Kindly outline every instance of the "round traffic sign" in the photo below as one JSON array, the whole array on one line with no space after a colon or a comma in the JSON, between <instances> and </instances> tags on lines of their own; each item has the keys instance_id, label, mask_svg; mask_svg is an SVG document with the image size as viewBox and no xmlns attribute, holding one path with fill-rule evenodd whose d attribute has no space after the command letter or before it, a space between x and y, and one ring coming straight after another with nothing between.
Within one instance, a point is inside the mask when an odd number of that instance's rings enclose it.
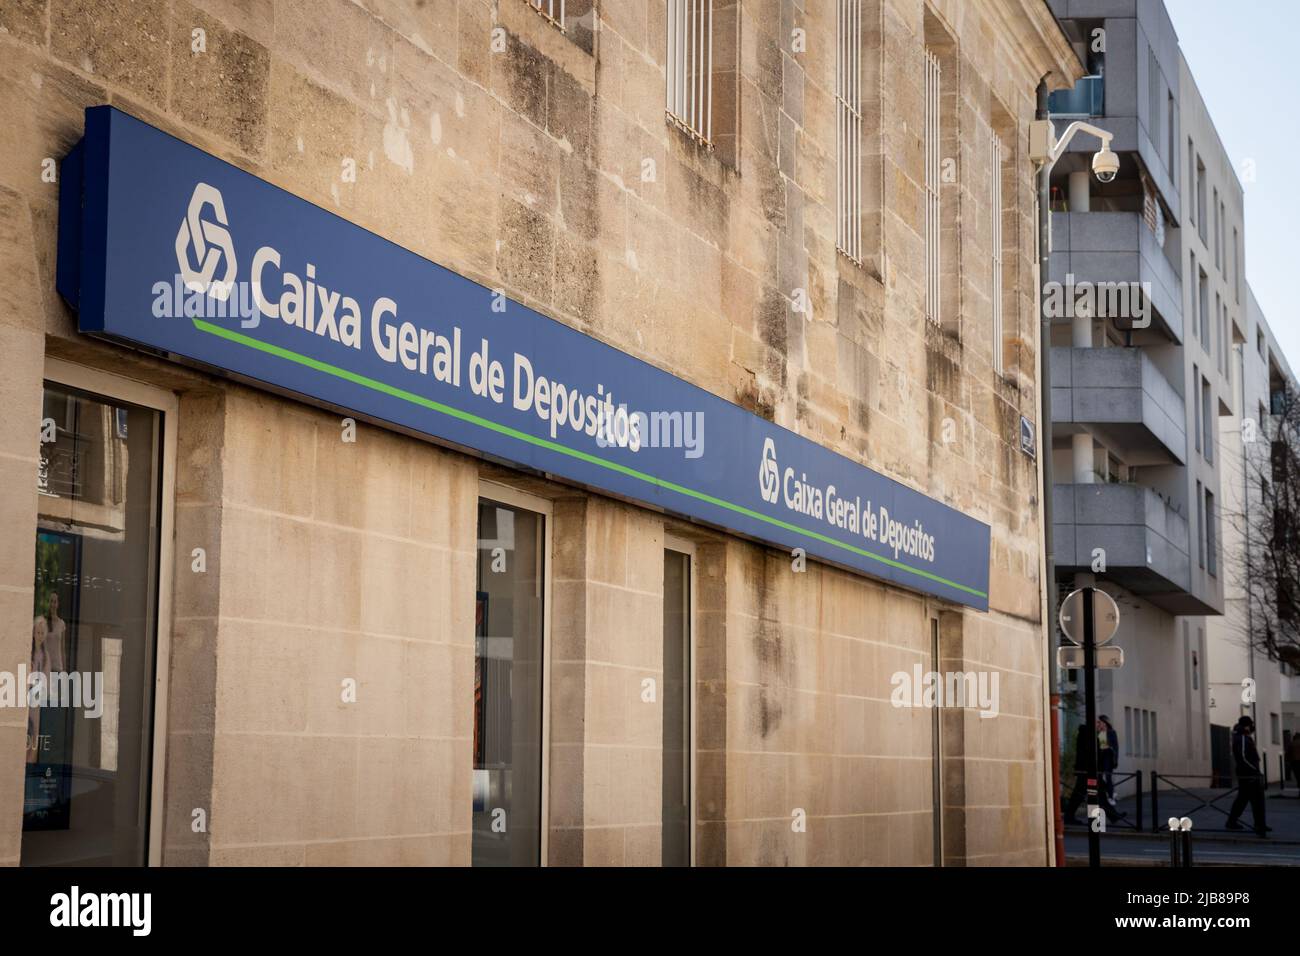
<instances>
[{"instance_id":1,"label":"round traffic sign","mask_svg":"<svg viewBox=\"0 0 1300 956\"><path fill-rule=\"evenodd\" d=\"M1088 594L1092 594L1094 641L1097 646L1103 645L1113 638L1118 628L1120 616L1117 604L1109 594L1097 588L1081 588L1070 593L1063 602L1059 614L1059 621L1061 629L1068 639L1079 645L1084 644L1084 602Z\"/></svg>"}]
</instances>

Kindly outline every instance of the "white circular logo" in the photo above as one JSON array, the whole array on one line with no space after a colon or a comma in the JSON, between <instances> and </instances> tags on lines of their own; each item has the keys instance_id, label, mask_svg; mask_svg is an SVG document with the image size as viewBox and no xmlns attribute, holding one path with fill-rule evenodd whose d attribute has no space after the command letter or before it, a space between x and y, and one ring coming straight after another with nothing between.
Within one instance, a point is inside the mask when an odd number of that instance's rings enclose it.
<instances>
[{"instance_id":1,"label":"white circular logo","mask_svg":"<svg viewBox=\"0 0 1300 956\"><path fill-rule=\"evenodd\" d=\"M759 471L759 488L762 498L769 503L776 503L779 490L779 477L774 442L772 438L767 438L764 443Z\"/></svg>"},{"instance_id":2,"label":"white circular logo","mask_svg":"<svg viewBox=\"0 0 1300 956\"><path fill-rule=\"evenodd\" d=\"M198 183L190 200L186 218L182 221L176 240L176 254L180 274L186 287L195 292L206 293L217 299L226 300L233 285L237 266L230 234L225 227L229 224L220 192L209 184ZM205 205L211 206L217 222L199 219ZM223 254L225 259L224 277L219 280L213 278ZM191 246L198 269L193 268L190 263L189 250Z\"/></svg>"}]
</instances>

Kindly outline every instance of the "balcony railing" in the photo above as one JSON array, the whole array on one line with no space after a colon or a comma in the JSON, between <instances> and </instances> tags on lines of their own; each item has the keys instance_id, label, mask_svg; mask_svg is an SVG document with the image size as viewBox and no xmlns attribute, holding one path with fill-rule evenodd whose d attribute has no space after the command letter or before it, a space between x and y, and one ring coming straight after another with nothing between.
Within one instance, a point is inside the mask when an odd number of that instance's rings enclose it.
<instances>
[{"instance_id":1,"label":"balcony railing","mask_svg":"<svg viewBox=\"0 0 1300 956\"><path fill-rule=\"evenodd\" d=\"M1072 89L1055 91L1049 96L1049 112L1055 116L1084 116L1091 117L1104 115L1104 78L1098 74L1080 79Z\"/></svg>"}]
</instances>

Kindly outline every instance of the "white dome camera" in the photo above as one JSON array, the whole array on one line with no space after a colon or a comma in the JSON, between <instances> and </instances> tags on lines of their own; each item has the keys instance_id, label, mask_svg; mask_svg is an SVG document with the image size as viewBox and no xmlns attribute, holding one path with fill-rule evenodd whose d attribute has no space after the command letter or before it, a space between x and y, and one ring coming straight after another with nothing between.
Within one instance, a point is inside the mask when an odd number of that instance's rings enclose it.
<instances>
[{"instance_id":1,"label":"white dome camera","mask_svg":"<svg viewBox=\"0 0 1300 956\"><path fill-rule=\"evenodd\" d=\"M1120 167L1119 157L1106 145L1094 155L1092 161L1092 170L1098 181L1102 183L1109 183L1115 180Z\"/></svg>"}]
</instances>

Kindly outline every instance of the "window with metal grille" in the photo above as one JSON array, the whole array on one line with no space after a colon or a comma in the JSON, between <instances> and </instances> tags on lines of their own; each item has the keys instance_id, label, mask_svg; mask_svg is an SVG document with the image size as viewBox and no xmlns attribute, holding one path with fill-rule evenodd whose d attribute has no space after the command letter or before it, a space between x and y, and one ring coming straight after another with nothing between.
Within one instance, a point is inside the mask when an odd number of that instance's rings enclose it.
<instances>
[{"instance_id":1,"label":"window with metal grille","mask_svg":"<svg viewBox=\"0 0 1300 956\"><path fill-rule=\"evenodd\" d=\"M1003 305L1003 245L1002 224L1003 212L1002 189L1002 170L1005 154L1001 140L995 135L992 140L990 160L991 176L991 269L992 277L991 290L992 316L992 365L995 372L1000 375L1004 373L1003 347L1004 326Z\"/></svg>"},{"instance_id":2,"label":"window with metal grille","mask_svg":"<svg viewBox=\"0 0 1300 956\"><path fill-rule=\"evenodd\" d=\"M860 264L862 260L861 215L861 137L860 0L837 0L836 108L837 116L837 249L854 262Z\"/></svg>"},{"instance_id":3,"label":"window with metal grille","mask_svg":"<svg viewBox=\"0 0 1300 956\"><path fill-rule=\"evenodd\" d=\"M925 312L927 320L940 325L942 318L940 309L941 275L940 243L942 229L940 191L941 172L940 109L941 73L939 57L928 47L925 51L925 126L924 130L925 186L925 237L926 271Z\"/></svg>"},{"instance_id":4,"label":"window with metal grille","mask_svg":"<svg viewBox=\"0 0 1300 956\"><path fill-rule=\"evenodd\" d=\"M713 0L667 0L666 110L668 118L690 137L705 145L711 145L712 129L712 66Z\"/></svg>"},{"instance_id":5,"label":"window with metal grille","mask_svg":"<svg viewBox=\"0 0 1300 956\"><path fill-rule=\"evenodd\" d=\"M545 19L563 32L565 29L565 0L525 0L523 1Z\"/></svg>"}]
</instances>

